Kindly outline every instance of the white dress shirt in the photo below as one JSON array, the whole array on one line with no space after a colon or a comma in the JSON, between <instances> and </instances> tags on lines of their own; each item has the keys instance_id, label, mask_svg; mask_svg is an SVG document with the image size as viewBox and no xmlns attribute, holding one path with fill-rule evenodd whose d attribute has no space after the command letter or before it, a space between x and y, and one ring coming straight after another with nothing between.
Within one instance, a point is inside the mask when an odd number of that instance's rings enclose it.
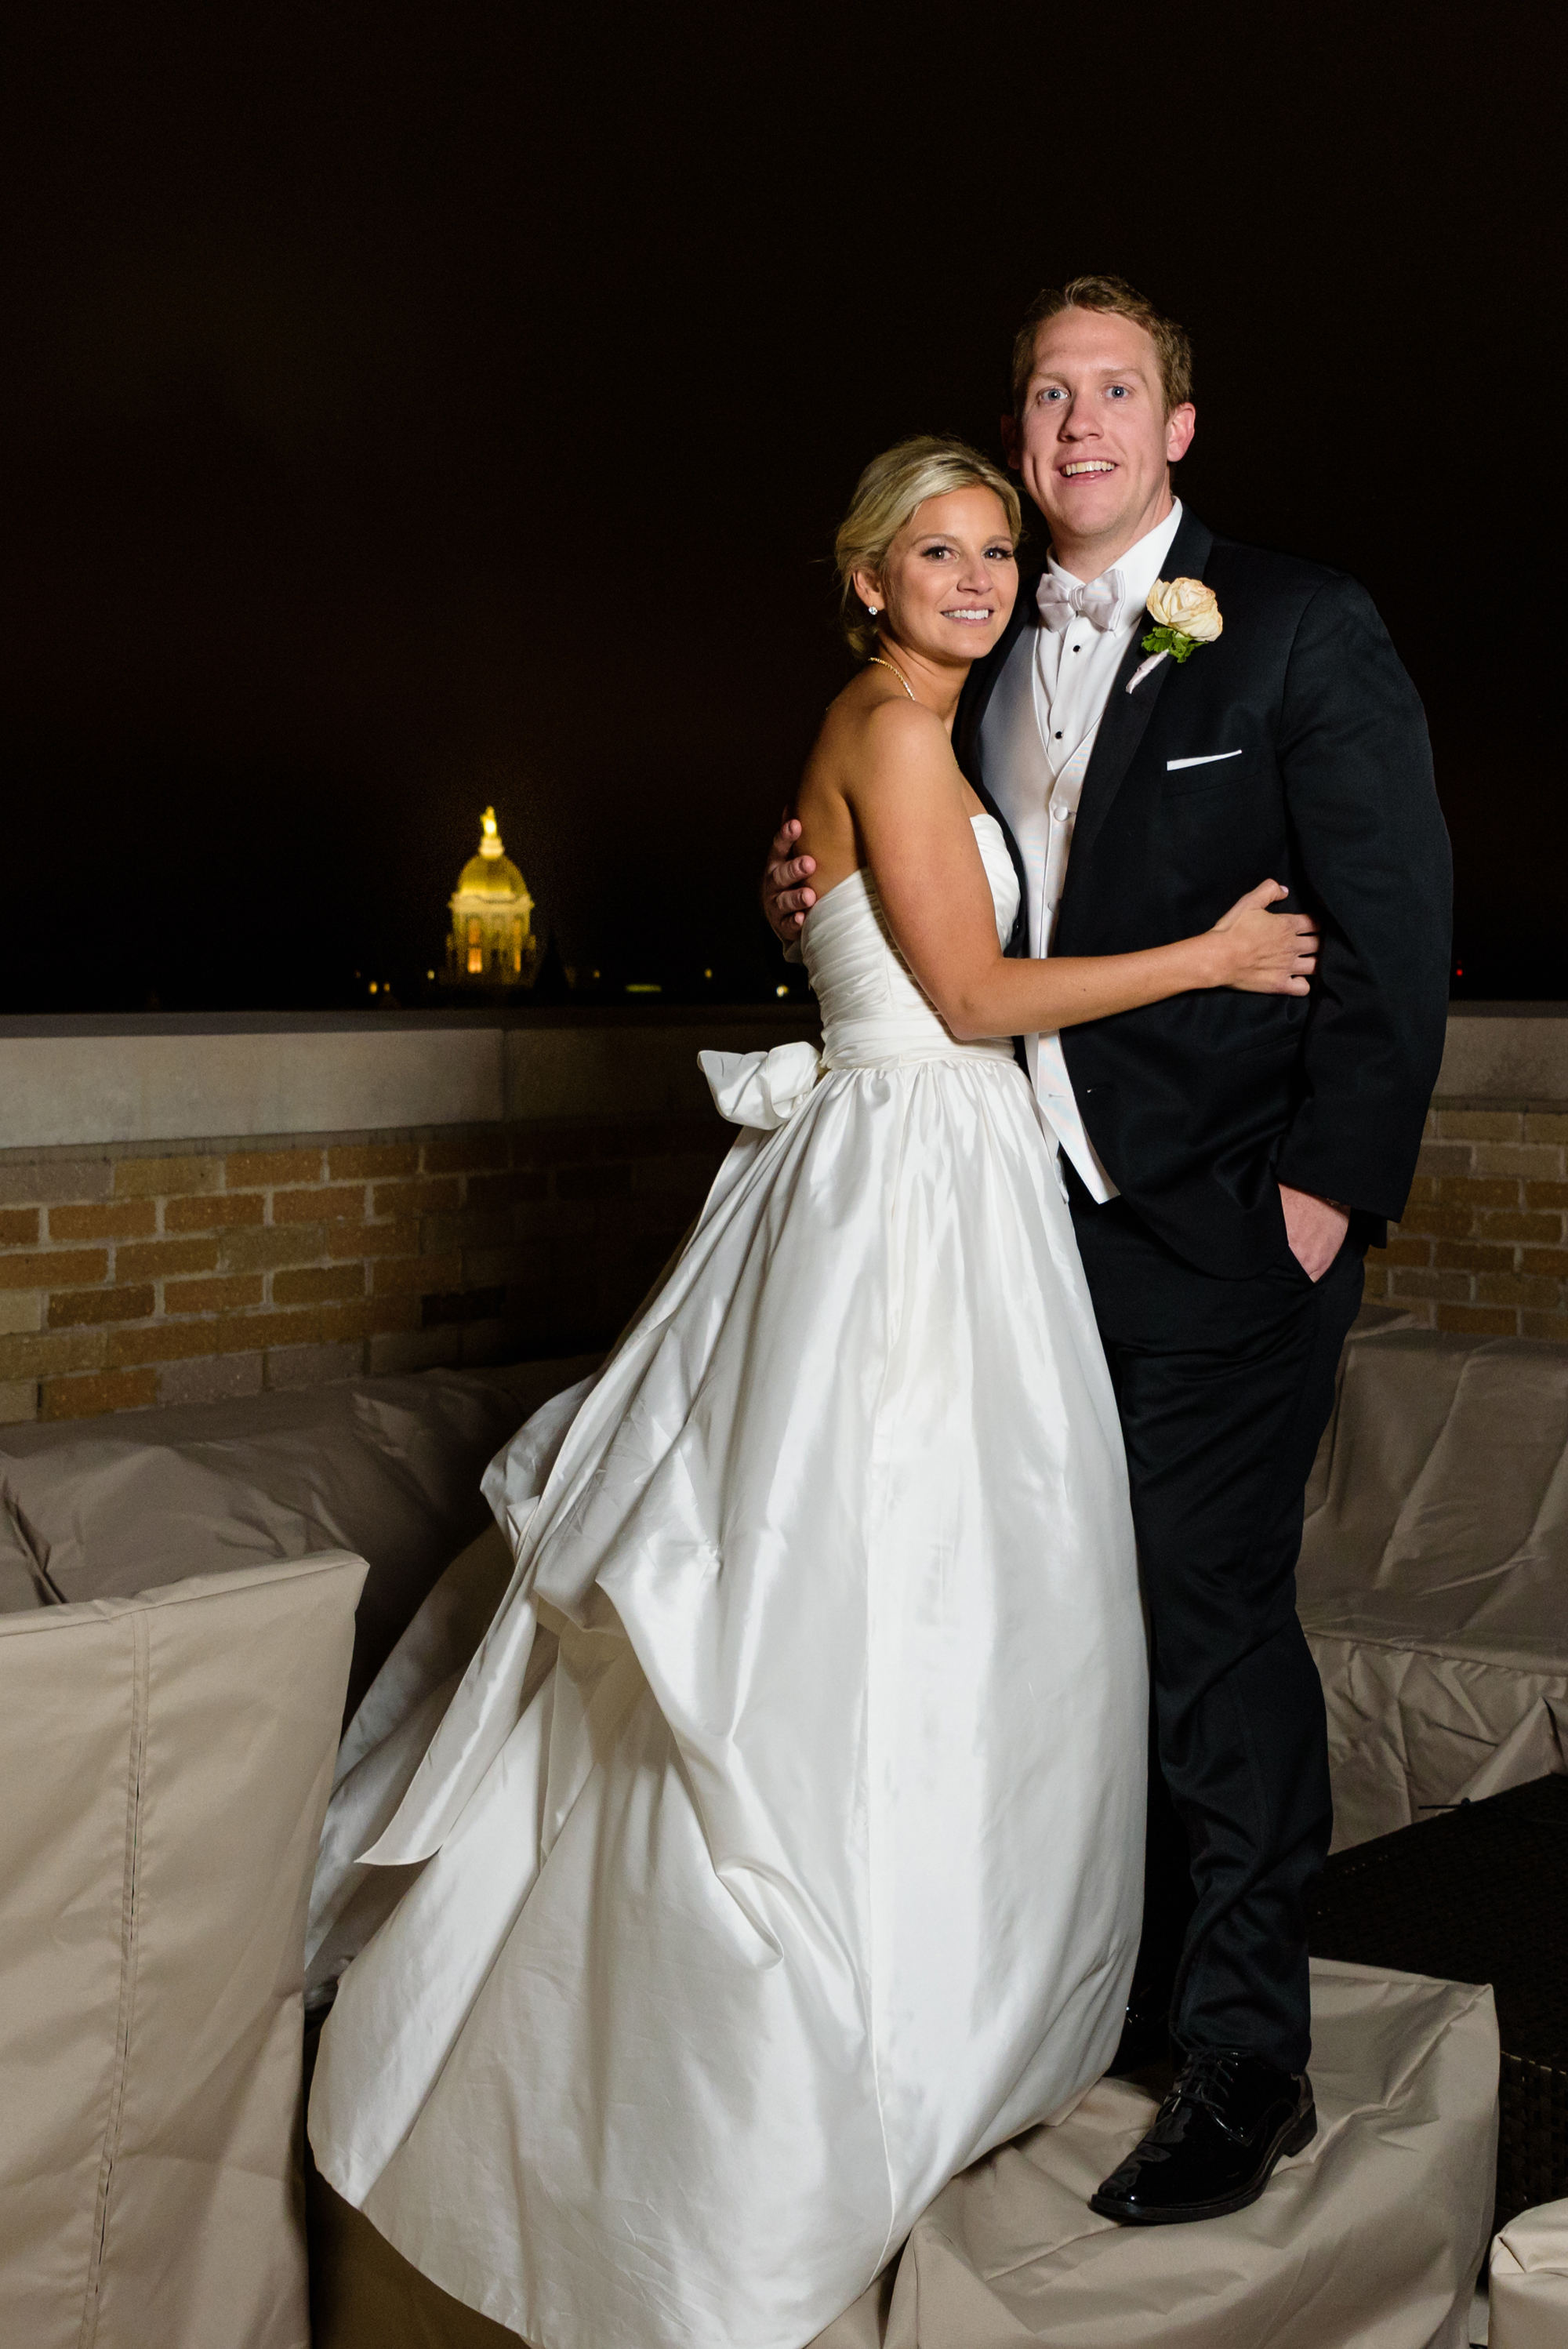
<instances>
[{"instance_id":1,"label":"white dress shirt","mask_svg":"<svg viewBox=\"0 0 1568 2349\"><path fill-rule=\"evenodd\" d=\"M980 729L981 757L986 782L1019 847L1025 869L1030 955L1047 957L1065 883L1072 834L1082 785L1116 673L1134 635L1150 625L1145 604L1181 523L1180 501L1167 516L1095 581L1081 583L1051 559L1047 575L1065 591L1085 585L1111 592L1116 600L1108 628L1082 617L1059 633L1031 613L997 678ZM1066 1066L1058 1032L1025 1038L1028 1067L1045 1120L1092 1195L1102 1203L1119 1195L1088 1136Z\"/></svg>"}]
</instances>

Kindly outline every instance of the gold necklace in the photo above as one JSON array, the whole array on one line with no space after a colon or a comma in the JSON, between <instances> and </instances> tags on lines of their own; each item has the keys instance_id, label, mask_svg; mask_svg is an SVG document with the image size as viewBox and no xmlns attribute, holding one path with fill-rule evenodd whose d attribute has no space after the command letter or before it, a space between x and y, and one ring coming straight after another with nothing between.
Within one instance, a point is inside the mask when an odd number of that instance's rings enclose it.
<instances>
[{"instance_id":1,"label":"gold necklace","mask_svg":"<svg viewBox=\"0 0 1568 2349\"><path fill-rule=\"evenodd\" d=\"M896 663L881 656L868 656L868 665L879 665L890 669L897 676L909 698L913 702L917 699L907 678Z\"/></svg>"}]
</instances>

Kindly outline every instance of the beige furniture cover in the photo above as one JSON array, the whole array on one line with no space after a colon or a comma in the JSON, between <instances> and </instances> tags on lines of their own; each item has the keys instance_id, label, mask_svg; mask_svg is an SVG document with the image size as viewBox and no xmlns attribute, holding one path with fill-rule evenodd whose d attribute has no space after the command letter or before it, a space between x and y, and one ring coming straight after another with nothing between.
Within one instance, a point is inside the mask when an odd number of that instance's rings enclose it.
<instances>
[{"instance_id":1,"label":"beige furniture cover","mask_svg":"<svg viewBox=\"0 0 1568 2349\"><path fill-rule=\"evenodd\" d=\"M306 1900L333 1766L364 1561L340 1552L188 1579L170 1588L0 1616L0 2339L18 2349L309 2349L300 2148L303 1940Z\"/></svg>"},{"instance_id":2,"label":"beige furniture cover","mask_svg":"<svg viewBox=\"0 0 1568 2349\"><path fill-rule=\"evenodd\" d=\"M500 1375L437 1371L418 1375L359 1378L314 1389L122 1414L87 1423L0 1429L0 1612L135 1593L150 1587L341 1547L369 1560L347 1698L351 1712L418 1605L452 1557L491 1520L479 1486L486 1464L515 1431L532 1399Z\"/></svg>"},{"instance_id":3,"label":"beige furniture cover","mask_svg":"<svg viewBox=\"0 0 1568 2349\"><path fill-rule=\"evenodd\" d=\"M1561 2200L1520 2213L1494 2240L1491 2255L1489 2349L1563 2349L1568 2343L1568 2200Z\"/></svg>"},{"instance_id":4,"label":"beige furniture cover","mask_svg":"<svg viewBox=\"0 0 1568 2349\"><path fill-rule=\"evenodd\" d=\"M1354 1333L1343 1354L1338 1404L1314 1476L1297 1580L1301 1616L1324 1682L1328 1712L1337 1849L1389 1831L1443 1806L1568 1768L1568 1347L1521 1340L1477 1340L1392 1326Z\"/></svg>"},{"instance_id":5,"label":"beige furniture cover","mask_svg":"<svg viewBox=\"0 0 1568 2349\"><path fill-rule=\"evenodd\" d=\"M1247 2212L1195 2226L1125 2230L1092 2215L1086 2199L1152 2119L1154 2101L1129 2082L1103 2081L1063 2124L1032 2132L955 2179L918 2222L894 2270L820 2337L815 2349L1016 2349L1037 2341L1055 2349L1465 2349L1473 2285L1485 2251L1494 2193L1498 2042L1491 1991L1319 1961L1312 1969L1319 2136L1308 2151L1282 2166L1262 2200ZM401 2259L362 2218L314 2176L311 2186L315 2349L516 2349L517 2336L449 2298Z\"/></svg>"}]
</instances>

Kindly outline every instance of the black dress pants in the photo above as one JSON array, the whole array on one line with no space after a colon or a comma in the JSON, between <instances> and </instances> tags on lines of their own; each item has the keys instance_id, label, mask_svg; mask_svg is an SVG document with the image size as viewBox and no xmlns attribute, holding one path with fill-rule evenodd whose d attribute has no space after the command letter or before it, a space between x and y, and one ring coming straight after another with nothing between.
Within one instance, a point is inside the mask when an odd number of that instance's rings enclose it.
<instances>
[{"instance_id":1,"label":"black dress pants","mask_svg":"<svg viewBox=\"0 0 1568 2349\"><path fill-rule=\"evenodd\" d=\"M1302 1534L1305 1484L1332 1406L1337 1357L1362 1294L1362 1247L1353 1237L1315 1285L1287 1248L1263 1274L1231 1281L1202 1273L1163 1247L1120 1200L1099 1206L1068 1170L1078 1238L1119 1405L1150 1640L1153 1723L1145 1924L1139 1974L1174 1982L1171 2031L1179 2049L1239 2048L1295 2073L1306 2067L1310 2040L1305 1898L1326 1855L1332 1825L1324 1695L1295 1609L1295 1569Z\"/></svg>"}]
</instances>

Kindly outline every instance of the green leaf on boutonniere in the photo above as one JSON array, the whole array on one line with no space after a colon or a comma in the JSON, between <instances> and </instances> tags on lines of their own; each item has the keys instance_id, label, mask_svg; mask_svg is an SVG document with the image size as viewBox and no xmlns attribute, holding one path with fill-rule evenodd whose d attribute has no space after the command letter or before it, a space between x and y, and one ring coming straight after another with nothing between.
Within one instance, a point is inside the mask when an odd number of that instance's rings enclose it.
<instances>
[{"instance_id":1,"label":"green leaf on boutonniere","mask_svg":"<svg viewBox=\"0 0 1568 2349\"><path fill-rule=\"evenodd\" d=\"M1179 664L1183 663L1199 646L1199 640L1165 626L1156 627L1141 640L1141 650L1150 654L1167 654Z\"/></svg>"}]
</instances>

